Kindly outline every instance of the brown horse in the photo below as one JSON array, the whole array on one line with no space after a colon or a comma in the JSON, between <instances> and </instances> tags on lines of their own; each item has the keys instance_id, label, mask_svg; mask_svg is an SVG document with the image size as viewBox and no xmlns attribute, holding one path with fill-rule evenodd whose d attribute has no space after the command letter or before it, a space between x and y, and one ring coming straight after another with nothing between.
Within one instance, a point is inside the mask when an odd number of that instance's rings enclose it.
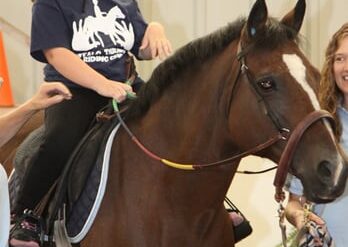
<instances>
[{"instance_id":1,"label":"brown horse","mask_svg":"<svg viewBox=\"0 0 348 247\"><path fill-rule=\"evenodd\" d=\"M268 18L265 0L257 0L247 20L239 20L223 29L188 44L157 68L129 111L126 122L132 132L151 152L167 159L183 163L209 163L225 159L248 150L268 140L284 127L292 131L306 116L319 108L317 97L319 75L300 50L296 42L297 34L302 24L305 5L304 1L300 0L294 9L279 22ZM231 247L234 243L231 224L223 206L223 200L240 160L236 159L227 166L219 166L193 171L185 171L166 166L149 156L134 144L125 131L121 130L114 142L111 158L110 177L107 190L96 221L81 246L152 246L176 247L180 246ZM291 163L291 171L303 181L306 196L313 201L330 201L342 193L347 175L347 167L339 153L331 131L325 122L320 120L308 127L298 144ZM279 141L257 154L278 162L286 142Z\"/></svg>"},{"instance_id":2,"label":"brown horse","mask_svg":"<svg viewBox=\"0 0 348 247\"><path fill-rule=\"evenodd\" d=\"M268 17L265 0L257 0L247 19L241 19L216 32L192 42L180 49L170 58L158 66L149 81L141 90L129 109L126 124L135 136L146 148L140 149L131 139L125 129L121 128L114 141L111 155L108 184L102 204L92 228L80 245L84 247L155 247L199 246L204 247L230 247L235 245L231 222L223 205L224 198L241 158L250 153L271 159L277 163L282 160L284 149L289 161L290 171L300 178L304 184L305 194L311 201L322 202L332 201L343 192L347 175L347 164L342 157L327 120L327 114L316 114L319 109L318 97L319 73L309 62L298 46L298 33L303 20L305 9L305 0L299 0L295 8L280 21ZM175 162L165 162L157 156L173 161L188 164L193 162L198 165L173 165L179 168L196 169L191 171L169 167ZM287 145L287 129L291 135Z\"/></svg>"}]
</instances>

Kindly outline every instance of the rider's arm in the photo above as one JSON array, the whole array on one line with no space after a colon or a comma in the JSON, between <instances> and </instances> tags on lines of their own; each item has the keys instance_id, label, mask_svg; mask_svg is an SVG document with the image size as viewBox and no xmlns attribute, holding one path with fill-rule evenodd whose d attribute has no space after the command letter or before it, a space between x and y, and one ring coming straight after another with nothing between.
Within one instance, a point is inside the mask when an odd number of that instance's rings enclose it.
<instances>
[{"instance_id":1,"label":"rider's arm","mask_svg":"<svg viewBox=\"0 0 348 247\"><path fill-rule=\"evenodd\" d=\"M64 85L60 83L43 83L36 94L29 100L12 111L0 117L0 147L3 145L13 137L24 123L34 114L38 111L52 105L60 102L65 99L70 99L71 95L70 91Z\"/></svg>"},{"instance_id":2,"label":"rider's arm","mask_svg":"<svg viewBox=\"0 0 348 247\"><path fill-rule=\"evenodd\" d=\"M160 23L156 22L152 22L148 24L148 25L143 38L141 47L139 49L139 57L146 60L150 60L155 58L158 57L162 60L169 56L172 52L172 49L170 41L166 37L164 28Z\"/></svg>"},{"instance_id":3,"label":"rider's arm","mask_svg":"<svg viewBox=\"0 0 348 247\"><path fill-rule=\"evenodd\" d=\"M48 62L61 74L65 77L77 84L83 87L88 88L95 91L99 94L105 97L113 98L120 102L126 98L127 91L131 92L133 90L130 86L120 82L113 81L108 79L104 76L96 71L83 61L75 54L71 51L62 47L58 47L45 50L44 54ZM69 61L68 63L65 61Z\"/></svg>"}]
</instances>

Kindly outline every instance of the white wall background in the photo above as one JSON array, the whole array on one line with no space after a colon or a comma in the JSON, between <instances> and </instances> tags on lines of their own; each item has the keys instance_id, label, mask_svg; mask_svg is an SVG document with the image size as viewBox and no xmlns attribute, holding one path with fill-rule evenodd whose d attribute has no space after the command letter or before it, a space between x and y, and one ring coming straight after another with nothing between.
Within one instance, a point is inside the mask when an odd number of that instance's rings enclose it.
<instances>
[{"instance_id":1,"label":"white wall background","mask_svg":"<svg viewBox=\"0 0 348 247\"><path fill-rule=\"evenodd\" d=\"M160 21L166 27L167 33L175 49L193 39L206 34L241 16L246 16L255 0L139 0L140 6L147 20L153 20ZM273 199L273 189L272 185L274 172L261 175L245 175L237 174L229 191L229 195L236 204L251 221L255 232L249 237L237 245L241 247L270 247L280 243L281 238L278 226L277 211L277 205ZM348 5L348 0L307 0L307 9L305 22L301 31L308 41L304 48L306 53L314 65L321 67L324 51L329 38L343 23L348 21L347 13ZM21 103L35 92L37 86L42 80L41 65L30 58L27 44L16 33L4 31L5 48L8 62L13 93L17 103ZM4 19L26 34L30 32L31 1L13 0L8 1L2 0L0 4L0 17ZM281 17L296 4L296 0L267 0L270 14L276 17ZM247 157L240 166L240 170L258 170L271 166L270 162L256 157ZM158 61L153 62L144 62L137 66L145 79L149 76L154 66L158 65Z\"/></svg>"}]
</instances>

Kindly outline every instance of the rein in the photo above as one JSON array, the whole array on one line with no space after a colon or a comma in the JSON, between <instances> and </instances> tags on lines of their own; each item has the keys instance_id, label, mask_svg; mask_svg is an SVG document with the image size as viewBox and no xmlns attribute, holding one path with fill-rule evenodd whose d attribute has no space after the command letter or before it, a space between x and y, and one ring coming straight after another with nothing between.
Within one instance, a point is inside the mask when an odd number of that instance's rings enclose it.
<instances>
[{"instance_id":1,"label":"rein","mask_svg":"<svg viewBox=\"0 0 348 247\"><path fill-rule=\"evenodd\" d=\"M138 139L131 131L126 124L121 116L116 100L113 100L112 102L114 110L119 121L122 126L135 144L149 157L166 165L177 169L186 170L195 170L221 165L225 165L236 160L258 152L272 145L280 140L286 140L286 138L283 134L279 133L271 138L265 142L254 147L249 150L222 160L217 161L215 162L198 164L182 163L171 161L167 159L162 158L155 154L144 146Z\"/></svg>"}]
</instances>

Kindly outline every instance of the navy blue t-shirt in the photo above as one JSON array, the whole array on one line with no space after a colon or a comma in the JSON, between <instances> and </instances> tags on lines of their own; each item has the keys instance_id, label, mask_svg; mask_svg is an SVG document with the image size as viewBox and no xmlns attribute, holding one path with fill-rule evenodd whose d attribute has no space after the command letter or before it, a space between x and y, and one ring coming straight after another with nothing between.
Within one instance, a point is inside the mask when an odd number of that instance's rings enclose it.
<instances>
[{"instance_id":1,"label":"navy blue t-shirt","mask_svg":"<svg viewBox=\"0 0 348 247\"><path fill-rule=\"evenodd\" d=\"M43 50L56 47L63 47L68 49L76 54L91 67L109 79L119 81L126 81L126 71L125 61L128 51L138 57L139 48L147 26L139 10L137 2L133 0L38 0L33 4L32 17L31 44L31 53L32 57L41 62L47 63ZM60 81L69 86L78 86L64 77L59 73L49 63L44 67L45 81Z\"/></svg>"}]
</instances>

